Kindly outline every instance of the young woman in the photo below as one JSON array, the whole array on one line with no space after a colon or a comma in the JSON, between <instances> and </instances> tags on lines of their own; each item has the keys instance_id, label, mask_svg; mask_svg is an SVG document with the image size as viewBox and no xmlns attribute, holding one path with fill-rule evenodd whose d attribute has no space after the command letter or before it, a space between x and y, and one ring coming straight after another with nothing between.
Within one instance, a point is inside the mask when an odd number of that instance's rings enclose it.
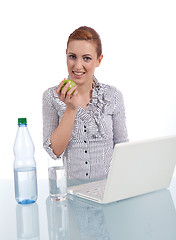
<instances>
[{"instance_id":1,"label":"young woman","mask_svg":"<svg viewBox=\"0 0 176 240\"><path fill-rule=\"evenodd\" d=\"M113 86L100 83L94 76L95 69L100 65L103 58L101 41L97 32L93 29L89 27L80 27L71 34L68 39L66 52L68 73L71 80L75 82L76 86L72 88L68 91L69 83L64 86L62 91L63 81L57 86L50 88L44 92L43 97L43 145L45 149L51 157L56 159L64 156L67 164L67 174L68 178L106 178L112 157L114 145L118 143L128 141L125 117L125 111L122 93Z\"/></svg>"}]
</instances>

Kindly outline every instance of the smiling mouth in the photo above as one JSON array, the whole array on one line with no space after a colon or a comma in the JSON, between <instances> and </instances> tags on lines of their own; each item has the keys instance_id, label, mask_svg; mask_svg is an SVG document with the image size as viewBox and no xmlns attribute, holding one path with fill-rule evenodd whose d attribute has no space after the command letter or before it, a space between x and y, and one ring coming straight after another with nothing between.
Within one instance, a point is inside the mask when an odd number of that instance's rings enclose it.
<instances>
[{"instance_id":1,"label":"smiling mouth","mask_svg":"<svg viewBox=\"0 0 176 240\"><path fill-rule=\"evenodd\" d=\"M85 74L85 72L80 72L72 71L74 74L80 76Z\"/></svg>"}]
</instances>

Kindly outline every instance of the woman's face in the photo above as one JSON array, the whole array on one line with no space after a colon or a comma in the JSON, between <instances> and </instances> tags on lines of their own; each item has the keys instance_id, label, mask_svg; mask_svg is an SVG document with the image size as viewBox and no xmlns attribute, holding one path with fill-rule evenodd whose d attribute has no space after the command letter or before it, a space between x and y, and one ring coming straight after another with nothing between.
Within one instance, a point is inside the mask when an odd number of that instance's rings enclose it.
<instances>
[{"instance_id":1,"label":"woman's face","mask_svg":"<svg viewBox=\"0 0 176 240\"><path fill-rule=\"evenodd\" d=\"M94 74L95 68L99 66L103 57L102 54L97 60L97 55L96 48L95 44L89 41L83 40L73 40L69 42L68 47L66 52L67 54L67 66L70 79L74 81L76 84L81 85L85 83L86 82L92 82L92 77Z\"/></svg>"}]
</instances>

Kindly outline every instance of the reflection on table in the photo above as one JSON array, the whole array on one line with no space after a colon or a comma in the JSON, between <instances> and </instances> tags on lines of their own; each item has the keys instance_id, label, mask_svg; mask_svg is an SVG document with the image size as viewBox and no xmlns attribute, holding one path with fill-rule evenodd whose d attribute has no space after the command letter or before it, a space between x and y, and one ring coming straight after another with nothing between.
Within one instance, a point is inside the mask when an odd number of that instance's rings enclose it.
<instances>
[{"instance_id":1,"label":"reflection on table","mask_svg":"<svg viewBox=\"0 0 176 240\"><path fill-rule=\"evenodd\" d=\"M160 191L133 198L105 205L101 205L93 202L69 195L68 201L60 202L52 201L48 196L46 203L47 209L48 223L49 239L55 240L56 239L78 239L114 240L118 239L122 240L133 239L137 240L146 239L158 240L172 239L176 239L176 214L172 199L169 190Z\"/></svg>"},{"instance_id":2,"label":"reflection on table","mask_svg":"<svg viewBox=\"0 0 176 240\"><path fill-rule=\"evenodd\" d=\"M16 206L16 215L17 239L20 240L30 239L31 240L36 240L40 239L39 234L39 220L38 207L37 203L33 203L35 204L28 204L24 205L18 204Z\"/></svg>"},{"instance_id":3,"label":"reflection on table","mask_svg":"<svg viewBox=\"0 0 176 240\"><path fill-rule=\"evenodd\" d=\"M106 220L109 233L112 240L119 239L124 240L128 239L141 240L147 239L154 240L165 240L167 239L172 240L176 239L176 214L174 205L169 190L160 191L133 198L115 203L113 207L109 206L108 205L104 206L104 213Z\"/></svg>"},{"instance_id":4,"label":"reflection on table","mask_svg":"<svg viewBox=\"0 0 176 240\"><path fill-rule=\"evenodd\" d=\"M79 198L74 196L68 195L68 200L60 202L51 200L48 194L47 181L39 182L39 198L36 203L29 205L22 205L16 204L14 197L13 181L6 181L0 181L0 189L1 193L0 202L0 239L10 240L13 239L23 240L27 239L32 240L82 240L119 240L167 240L176 240L176 213L174 203L176 204L176 187L172 185L171 190L163 190L109 204L103 205Z\"/></svg>"},{"instance_id":5,"label":"reflection on table","mask_svg":"<svg viewBox=\"0 0 176 240\"><path fill-rule=\"evenodd\" d=\"M70 209L69 210L71 216L70 219L72 223L74 222L73 234L76 228L80 238L71 238L74 239L83 239L88 236L92 239L105 239L118 240L116 239L125 240L132 239L136 240L147 239L155 240L176 239L176 214L172 199L169 190L160 191L133 198L105 205L98 204L76 197L69 200Z\"/></svg>"},{"instance_id":6,"label":"reflection on table","mask_svg":"<svg viewBox=\"0 0 176 240\"><path fill-rule=\"evenodd\" d=\"M48 230L49 240L54 240L58 239L61 240L65 240L69 239L69 231L68 212L68 202L67 200L63 201L59 201L55 198L51 198L49 195L46 201L46 205L48 224Z\"/></svg>"}]
</instances>

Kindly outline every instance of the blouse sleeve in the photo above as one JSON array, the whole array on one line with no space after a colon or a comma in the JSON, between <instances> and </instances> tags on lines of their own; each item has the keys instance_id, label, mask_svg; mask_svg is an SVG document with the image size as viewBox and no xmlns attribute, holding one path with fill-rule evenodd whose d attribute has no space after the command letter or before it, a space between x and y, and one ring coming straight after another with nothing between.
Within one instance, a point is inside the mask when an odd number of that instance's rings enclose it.
<instances>
[{"instance_id":1,"label":"blouse sleeve","mask_svg":"<svg viewBox=\"0 0 176 240\"><path fill-rule=\"evenodd\" d=\"M126 123L125 109L123 97L122 93L118 90L116 90L115 95L115 107L114 111L112 115L113 127L113 137L114 147L115 145L115 144L128 141L128 137Z\"/></svg>"},{"instance_id":2,"label":"blouse sleeve","mask_svg":"<svg viewBox=\"0 0 176 240\"><path fill-rule=\"evenodd\" d=\"M51 147L50 146L51 144L50 139L52 134L55 130L57 127L59 123L59 117L58 113L53 104L52 99L52 91L53 90L49 89L44 92L43 97L42 113L43 115L43 146L47 153L54 159L61 158L61 157L63 154L58 157L55 155Z\"/></svg>"}]
</instances>

